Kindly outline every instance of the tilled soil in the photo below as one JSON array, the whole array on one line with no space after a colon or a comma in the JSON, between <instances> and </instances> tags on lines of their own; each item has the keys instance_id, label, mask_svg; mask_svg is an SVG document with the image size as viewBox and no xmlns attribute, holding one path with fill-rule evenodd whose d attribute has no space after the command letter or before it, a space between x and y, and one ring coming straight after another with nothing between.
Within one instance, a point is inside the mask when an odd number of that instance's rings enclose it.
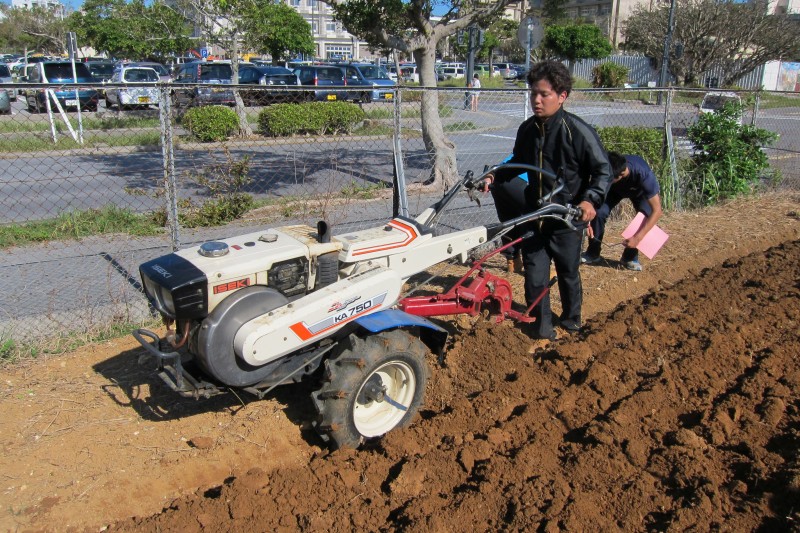
<instances>
[{"instance_id":1,"label":"tilled soil","mask_svg":"<svg viewBox=\"0 0 800 533\"><path fill-rule=\"evenodd\" d=\"M396 431L368 449L315 454L307 464L268 471L256 467L215 487L175 501L159 515L117 524L114 531L331 530L410 531L581 530L797 530L800 519L800 436L800 240L707 269L674 285L663 286L590 322L582 334L528 354L530 341L515 328L480 324L449 350L444 367L434 372L427 403L419 421L408 430Z\"/></svg>"},{"instance_id":2,"label":"tilled soil","mask_svg":"<svg viewBox=\"0 0 800 533\"><path fill-rule=\"evenodd\" d=\"M432 375L422 413L412 426L357 451L329 452L308 425L314 415L305 386L278 388L263 401L239 392L199 401L177 397L159 380L131 337L93 344L69 354L0 368L0 531L122 531L419 530L423 531L506 530L800 530L799 332L800 302L800 197L795 193L738 201L696 213L668 212L659 224L671 235L666 247L638 273L624 271L615 260L620 250L609 245L603 262L582 270L586 329L577 336L535 346L509 320L499 325L461 318L447 322L456 334L442 364L431 357ZM607 234L618 234L625 223L612 224ZM516 297L522 277L512 274Z\"/></svg>"}]
</instances>

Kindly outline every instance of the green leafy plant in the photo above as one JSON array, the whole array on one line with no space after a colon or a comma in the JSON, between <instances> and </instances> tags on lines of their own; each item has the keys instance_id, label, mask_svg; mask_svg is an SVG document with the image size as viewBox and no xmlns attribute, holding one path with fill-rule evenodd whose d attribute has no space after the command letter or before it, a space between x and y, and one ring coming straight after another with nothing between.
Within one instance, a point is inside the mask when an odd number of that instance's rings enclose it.
<instances>
[{"instance_id":1,"label":"green leafy plant","mask_svg":"<svg viewBox=\"0 0 800 533\"><path fill-rule=\"evenodd\" d=\"M188 132L202 142L223 141L239 129L239 121L235 111L227 106L210 106L196 107L188 110L181 119L181 123Z\"/></svg>"},{"instance_id":2,"label":"green leafy plant","mask_svg":"<svg viewBox=\"0 0 800 533\"><path fill-rule=\"evenodd\" d=\"M734 102L728 102L720 109L712 113L701 114L698 121L688 128L687 135L695 147L691 168L688 175L689 185L694 189L698 202L707 205L712 205L722 200L754 192L769 165L768 159L761 147L771 145L777 138L777 134L754 126L740 124L744 105Z\"/></svg>"},{"instance_id":3,"label":"green leafy plant","mask_svg":"<svg viewBox=\"0 0 800 533\"><path fill-rule=\"evenodd\" d=\"M596 129L605 148L610 151L614 151L623 154L634 154L643 158L652 169L660 168L662 160L662 152L663 134L662 130L657 128L612 126Z\"/></svg>"},{"instance_id":4,"label":"green leafy plant","mask_svg":"<svg viewBox=\"0 0 800 533\"><path fill-rule=\"evenodd\" d=\"M627 80L630 69L628 67L611 62L606 62L595 66L592 70L592 86L596 88L608 88L623 87Z\"/></svg>"}]
</instances>

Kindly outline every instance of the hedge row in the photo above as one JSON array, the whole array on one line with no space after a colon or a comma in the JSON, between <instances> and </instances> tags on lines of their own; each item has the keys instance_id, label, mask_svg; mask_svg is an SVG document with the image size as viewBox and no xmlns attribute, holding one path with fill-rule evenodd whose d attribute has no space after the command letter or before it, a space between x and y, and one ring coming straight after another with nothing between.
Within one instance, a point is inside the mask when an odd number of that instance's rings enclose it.
<instances>
[{"instance_id":1,"label":"hedge row","mask_svg":"<svg viewBox=\"0 0 800 533\"><path fill-rule=\"evenodd\" d=\"M270 136L288 136L298 134L310 134L319 135L352 132L356 126L364 120L365 112L357 105L344 102L311 102L299 104L278 104L267 107L260 112L258 119L259 130L262 134Z\"/></svg>"}]
</instances>

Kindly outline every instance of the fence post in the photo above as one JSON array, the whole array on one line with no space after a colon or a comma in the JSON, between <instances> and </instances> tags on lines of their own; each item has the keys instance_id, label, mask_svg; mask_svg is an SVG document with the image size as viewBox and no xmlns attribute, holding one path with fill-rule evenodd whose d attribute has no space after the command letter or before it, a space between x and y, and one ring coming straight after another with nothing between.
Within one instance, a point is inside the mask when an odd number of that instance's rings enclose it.
<instances>
[{"instance_id":1,"label":"fence post","mask_svg":"<svg viewBox=\"0 0 800 533\"><path fill-rule=\"evenodd\" d=\"M674 203L674 208L680 210L682 205L675 152L675 147L672 132L671 113L672 103L674 96L674 89L667 89L666 94L665 110L664 121L665 157L668 161L672 178L671 187L671 193Z\"/></svg>"},{"instance_id":2,"label":"fence post","mask_svg":"<svg viewBox=\"0 0 800 533\"><path fill-rule=\"evenodd\" d=\"M163 173L167 218L173 252L177 251L180 246L179 225L177 203L177 187L175 175L173 134L171 104L171 89L167 87L161 87L159 102L161 136L162 142Z\"/></svg>"},{"instance_id":3,"label":"fence post","mask_svg":"<svg viewBox=\"0 0 800 533\"><path fill-rule=\"evenodd\" d=\"M409 212L403 163L402 155L401 134L401 89L397 85L394 90L394 103L393 154L394 170L393 175L395 191L394 192L394 197L396 204L393 208L393 216L401 215L407 217L409 216Z\"/></svg>"},{"instance_id":4,"label":"fence post","mask_svg":"<svg viewBox=\"0 0 800 533\"><path fill-rule=\"evenodd\" d=\"M759 110L760 104L760 99L761 91L757 91L755 94L754 104L752 116L751 121L751 125L755 127L757 123L757 118Z\"/></svg>"}]
</instances>

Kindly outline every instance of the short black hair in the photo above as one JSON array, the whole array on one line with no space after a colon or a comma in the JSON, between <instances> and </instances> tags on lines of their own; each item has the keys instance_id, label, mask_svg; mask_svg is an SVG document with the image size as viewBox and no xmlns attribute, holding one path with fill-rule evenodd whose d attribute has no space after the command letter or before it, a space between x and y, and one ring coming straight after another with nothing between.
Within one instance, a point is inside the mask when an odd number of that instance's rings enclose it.
<instances>
[{"instance_id":1,"label":"short black hair","mask_svg":"<svg viewBox=\"0 0 800 533\"><path fill-rule=\"evenodd\" d=\"M558 93L566 92L568 96L572 89L572 78L566 66L560 62L549 60L539 62L533 65L527 75L527 80L529 87L542 80L548 81L554 90Z\"/></svg>"},{"instance_id":2,"label":"short black hair","mask_svg":"<svg viewBox=\"0 0 800 533\"><path fill-rule=\"evenodd\" d=\"M610 151L608 153L608 157L612 170L612 178L616 178L624 171L627 166L627 162L624 156L616 152Z\"/></svg>"}]
</instances>

